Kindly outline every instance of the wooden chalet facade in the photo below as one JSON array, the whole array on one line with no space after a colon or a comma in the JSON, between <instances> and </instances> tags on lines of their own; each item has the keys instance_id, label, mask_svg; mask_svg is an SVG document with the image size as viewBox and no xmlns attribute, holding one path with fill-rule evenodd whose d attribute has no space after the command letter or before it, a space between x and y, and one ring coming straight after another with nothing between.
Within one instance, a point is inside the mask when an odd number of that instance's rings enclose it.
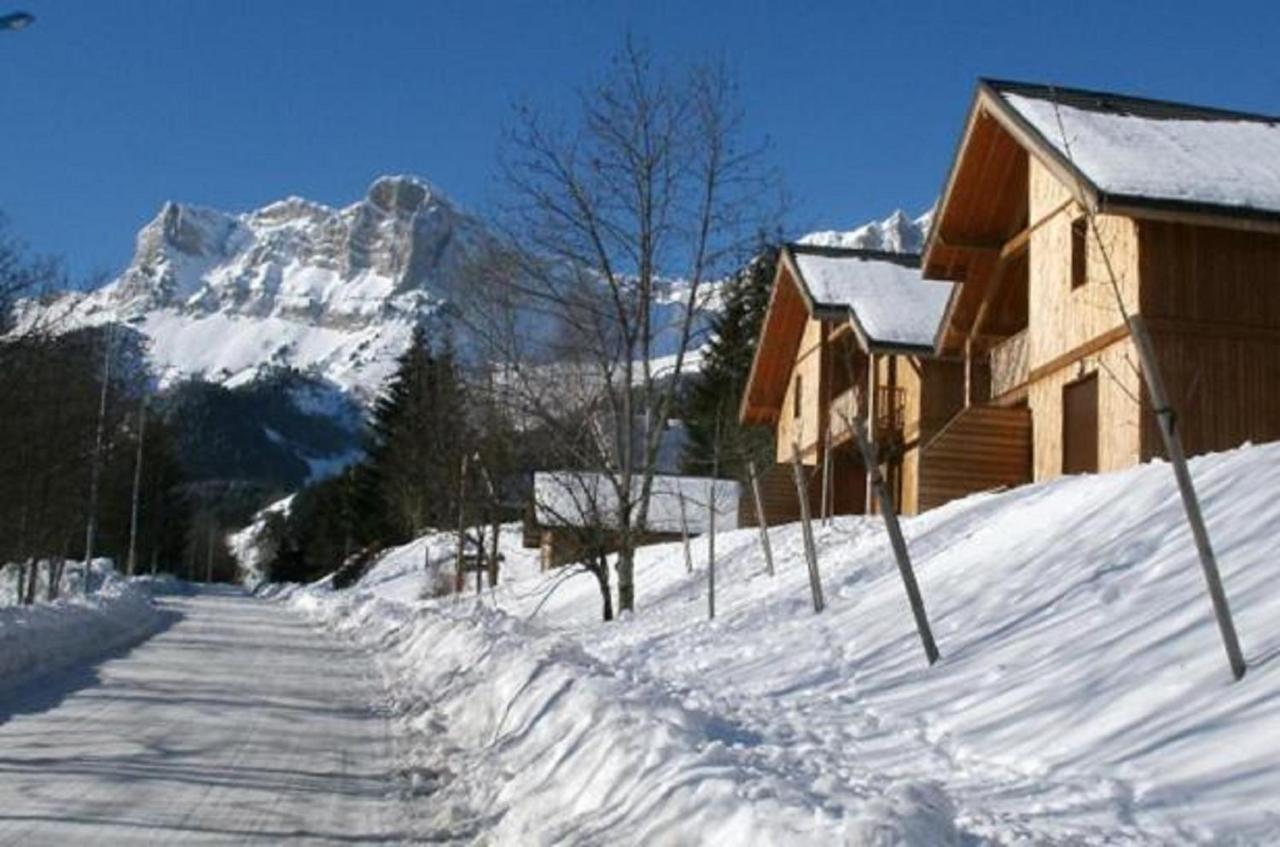
<instances>
[{"instance_id":1,"label":"wooden chalet facade","mask_svg":"<svg viewBox=\"0 0 1280 847\"><path fill-rule=\"evenodd\" d=\"M1043 481L1061 474L1120 469L1162 454L1163 446L1142 380L1138 356L1115 294L1147 324L1189 454L1280 438L1280 120L1110 94L995 81L981 81L924 252L924 277L961 282L946 314L938 352L964 357L966 407L925 450L970 457L974 467L954 480L953 497L987 487L994 472ZM1096 236L1084 210L1095 214Z\"/></svg>"},{"instance_id":2,"label":"wooden chalet facade","mask_svg":"<svg viewBox=\"0 0 1280 847\"><path fill-rule=\"evenodd\" d=\"M743 424L770 426L776 436L775 466L761 470L766 518L771 523L798 519L799 504L791 463L797 453L803 463L811 514L858 514L876 511L875 499L869 495L866 469L848 421L859 413L873 436L898 511L910 514L933 505L931 492L921 490L920 449L963 404L963 364L934 357L938 329L953 286L921 280L918 255L789 244L782 249L769 304L738 415Z\"/></svg>"}]
</instances>

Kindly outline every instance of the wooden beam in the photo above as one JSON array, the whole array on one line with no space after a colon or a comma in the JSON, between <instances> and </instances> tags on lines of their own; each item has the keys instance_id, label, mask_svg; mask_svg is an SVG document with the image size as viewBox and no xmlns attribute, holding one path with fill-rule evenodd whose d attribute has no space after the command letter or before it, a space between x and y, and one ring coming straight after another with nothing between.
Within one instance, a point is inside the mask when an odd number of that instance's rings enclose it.
<instances>
[{"instance_id":1,"label":"wooden beam","mask_svg":"<svg viewBox=\"0 0 1280 847\"><path fill-rule=\"evenodd\" d=\"M1104 333L1052 359L1048 362L1031 370L1028 376L1027 383L1033 383L1100 351L1129 335L1129 327L1123 323Z\"/></svg>"},{"instance_id":2,"label":"wooden beam","mask_svg":"<svg viewBox=\"0 0 1280 847\"><path fill-rule=\"evenodd\" d=\"M1074 199L1068 198L1050 211L1006 241L1000 248L1000 260L1005 260L1027 249L1032 235L1042 226L1075 203Z\"/></svg>"}]
</instances>

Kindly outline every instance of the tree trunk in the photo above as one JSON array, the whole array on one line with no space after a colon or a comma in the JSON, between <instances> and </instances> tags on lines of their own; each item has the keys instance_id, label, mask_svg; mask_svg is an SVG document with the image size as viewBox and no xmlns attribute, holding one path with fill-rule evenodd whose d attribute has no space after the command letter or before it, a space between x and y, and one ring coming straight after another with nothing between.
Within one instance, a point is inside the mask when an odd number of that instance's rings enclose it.
<instances>
[{"instance_id":1,"label":"tree trunk","mask_svg":"<svg viewBox=\"0 0 1280 847\"><path fill-rule=\"evenodd\" d=\"M23 599L24 604L29 605L34 604L36 598L39 564L34 557L29 562L25 596Z\"/></svg>"},{"instance_id":2,"label":"tree trunk","mask_svg":"<svg viewBox=\"0 0 1280 847\"><path fill-rule=\"evenodd\" d=\"M618 575L618 608L620 612L634 611L634 539L626 532L621 547L618 552L616 567Z\"/></svg>"},{"instance_id":3,"label":"tree trunk","mask_svg":"<svg viewBox=\"0 0 1280 847\"><path fill-rule=\"evenodd\" d=\"M139 426L131 502L129 542L126 565L126 574L131 577L135 575L137 563L137 551L140 497L141 492L145 433L146 399L144 394L139 410Z\"/></svg>"},{"instance_id":4,"label":"tree trunk","mask_svg":"<svg viewBox=\"0 0 1280 847\"><path fill-rule=\"evenodd\" d=\"M611 589L609 584L608 565L607 556L602 554L597 557L593 569L601 592L602 608L602 620L610 623L614 618L614 614Z\"/></svg>"}]
</instances>

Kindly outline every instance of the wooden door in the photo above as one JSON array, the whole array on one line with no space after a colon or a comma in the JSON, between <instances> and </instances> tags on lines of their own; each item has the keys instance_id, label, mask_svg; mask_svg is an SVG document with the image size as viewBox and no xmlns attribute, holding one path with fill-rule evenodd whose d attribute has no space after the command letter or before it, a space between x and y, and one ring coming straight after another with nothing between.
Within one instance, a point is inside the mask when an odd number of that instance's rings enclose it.
<instances>
[{"instance_id":1,"label":"wooden door","mask_svg":"<svg viewBox=\"0 0 1280 847\"><path fill-rule=\"evenodd\" d=\"M1098 379L1096 373L1063 387L1063 450L1062 469L1064 474L1096 473L1099 468L1098 448L1099 436L1098 391Z\"/></svg>"}]
</instances>

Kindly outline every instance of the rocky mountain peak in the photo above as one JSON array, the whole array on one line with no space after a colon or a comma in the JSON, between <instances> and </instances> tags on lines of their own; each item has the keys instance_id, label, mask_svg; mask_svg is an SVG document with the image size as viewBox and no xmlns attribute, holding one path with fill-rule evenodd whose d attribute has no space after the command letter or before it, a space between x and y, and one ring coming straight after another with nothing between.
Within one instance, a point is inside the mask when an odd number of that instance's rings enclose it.
<instances>
[{"instance_id":1,"label":"rocky mountain peak","mask_svg":"<svg viewBox=\"0 0 1280 847\"><path fill-rule=\"evenodd\" d=\"M913 220L899 208L883 221L873 221L855 229L846 231L831 230L815 232L801 238L799 242L813 245L913 253L921 252L927 237L932 218L932 209Z\"/></svg>"}]
</instances>

